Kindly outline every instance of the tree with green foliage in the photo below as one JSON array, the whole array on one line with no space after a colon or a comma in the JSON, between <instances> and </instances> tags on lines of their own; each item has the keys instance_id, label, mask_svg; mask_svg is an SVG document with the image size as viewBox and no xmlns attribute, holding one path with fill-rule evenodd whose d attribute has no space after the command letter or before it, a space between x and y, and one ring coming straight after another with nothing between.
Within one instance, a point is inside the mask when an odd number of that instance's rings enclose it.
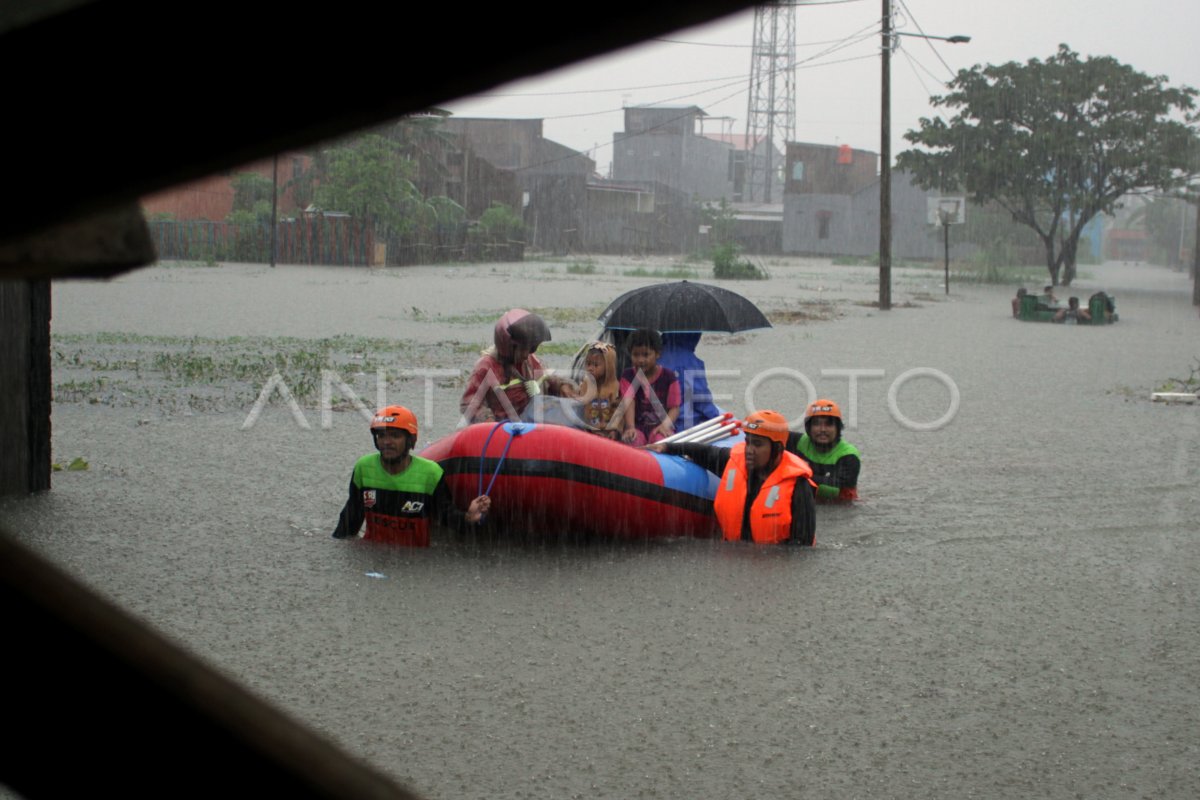
<instances>
[{"instance_id":1,"label":"tree with green foliage","mask_svg":"<svg viewBox=\"0 0 1200 800\"><path fill-rule=\"evenodd\" d=\"M509 206L494 201L468 231L468 255L473 260L489 259L504 260L520 260L523 256L525 227L521 216Z\"/></svg>"},{"instance_id":2,"label":"tree with green foliage","mask_svg":"<svg viewBox=\"0 0 1200 800\"><path fill-rule=\"evenodd\" d=\"M311 175L316 180L315 203L323 209L345 211L370 225L380 237L403 234L415 226L422 215L424 200L411 180L416 168L413 162L405 158L394 141L375 132L343 139L320 152Z\"/></svg>"},{"instance_id":3,"label":"tree with green foliage","mask_svg":"<svg viewBox=\"0 0 1200 800\"><path fill-rule=\"evenodd\" d=\"M957 110L952 119L921 118L918 129L904 134L918 148L899 154L897 166L912 173L922 188L966 192L975 203L996 203L1010 213L1013 220L1032 229L1041 241L1051 282L1067 285L1074 279L1080 235L1088 221L1100 213L1112 213L1123 195L1156 190L1169 191L1181 186L1197 171L1198 145L1193 87L1170 88L1165 76L1147 76L1109 57L1081 58L1064 44L1048 59L974 67L960 72L949 84L949 93L932 99L933 106Z\"/></svg>"},{"instance_id":4,"label":"tree with green foliage","mask_svg":"<svg viewBox=\"0 0 1200 800\"><path fill-rule=\"evenodd\" d=\"M273 184L272 180L255 172L245 172L236 174L231 181L234 193L232 210L228 218L231 222L241 225L269 225L271 221Z\"/></svg>"},{"instance_id":5,"label":"tree with green foliage","mask_svg":"<svg viewBox=\"0 0 1200 800\"><path fill-rule=\"evenodd\" d=\"M710 254L713 264L714 277L720 279L765 279L767 275L763 269L749 260L740 257L742 251L741 247L736 241L736 218L734 212L723 196L717 205L707 204L701 206L701 219L709 229Z\"/></svg>"}]
</instances>

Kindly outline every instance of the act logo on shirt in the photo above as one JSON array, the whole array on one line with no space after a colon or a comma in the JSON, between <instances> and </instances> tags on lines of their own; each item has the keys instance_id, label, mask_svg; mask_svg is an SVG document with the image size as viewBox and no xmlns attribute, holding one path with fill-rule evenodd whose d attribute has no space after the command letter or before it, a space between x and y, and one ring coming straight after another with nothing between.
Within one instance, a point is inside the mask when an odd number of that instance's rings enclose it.
<instances>
[{"instance_id":1,"label":"act logo on shirt","mask_svg":"<svg viewBox=\"0 0 1200 800\"><path fill-rule=\"evenodd\" d=\"M363 505L367 508L374 508L377 499L376 490L372 489L363 490Z\"/></svg>"},{"instance_id":2,"label":"act logo on shirt","mask_svg":"<svg viewBox=\"0 0 1200 800\"><path fill-rule=\"evenodd\" d=\"M401 509L401 513L419 513L423 510L424 503L423 501L407 501Z\"/></svg>"}]
</instances>

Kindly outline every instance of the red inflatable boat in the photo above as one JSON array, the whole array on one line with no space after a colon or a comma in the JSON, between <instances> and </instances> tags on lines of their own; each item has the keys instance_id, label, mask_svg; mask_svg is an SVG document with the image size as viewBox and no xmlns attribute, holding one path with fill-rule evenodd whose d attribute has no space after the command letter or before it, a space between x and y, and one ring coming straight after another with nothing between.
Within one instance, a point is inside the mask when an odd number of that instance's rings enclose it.
<instances>
[{"instance_id":1,"label":"red inflatable boat","mask_svg":"<svg viewBox=\"0 0 1200 800\"><path fill-rule=\"evenodd\" d=\"M419 455L439 462L456 503L462 509L475 497L486 492L492 500L489 520L515 532L546 534L564 533L624 537L715 536L718 530L711 508L718 477L688 460L627 446L565 425L503 422L475 424L428 445Z\"/></svg>"}]
</instances>

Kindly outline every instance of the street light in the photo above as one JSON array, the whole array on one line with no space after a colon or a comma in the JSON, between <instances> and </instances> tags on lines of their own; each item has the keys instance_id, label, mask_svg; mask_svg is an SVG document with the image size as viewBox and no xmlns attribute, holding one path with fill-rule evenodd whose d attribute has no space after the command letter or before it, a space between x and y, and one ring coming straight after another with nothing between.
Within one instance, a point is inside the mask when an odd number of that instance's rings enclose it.
<instances>
[{"instance_id":1,"label":"street light","mask_svg":"<svg viewBox=\"0 0 1200 800\"><path fill-rule=\"evenodd\" d=\"M882 67L881 100L881 165L880 184L879 307L881 311L891 309L891 205L890 78L890 53L893 36L911 36L916 38L933 39L954 43L965 43L970 41L970 36L956 35L947 37L891 31L891 0L882 0L882 50L881 55Z\"/></svg>"}]
</instances>

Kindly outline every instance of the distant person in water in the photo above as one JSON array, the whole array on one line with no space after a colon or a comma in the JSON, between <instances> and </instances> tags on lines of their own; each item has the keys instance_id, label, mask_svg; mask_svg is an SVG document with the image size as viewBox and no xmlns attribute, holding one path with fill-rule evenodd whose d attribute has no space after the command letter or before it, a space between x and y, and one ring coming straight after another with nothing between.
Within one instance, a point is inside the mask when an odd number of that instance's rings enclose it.
<instances>
[{"instance_id":1,"label":"distant person in water","mask_svg":"<svg viewBox=\"0 0 1200 800\"><path fill-rule=\"evenodd\" d=\"M474 498L465 514L455 507L439 464L412 454L417 440L418 427L415 415L404 406L388 406L376 412L370 425L376 451L359 459L353 469L349 487L349 495L332 536L339 539L357 537L366 521L365 539L400 545L423 547L428 546L431 520L436 520L449 527L464 529L466 525L480 523L490 507L490 499L485 495Z\"/></svg>"},{"instance_id":2,"label":"distant person in water","mask_svg":"<svg viewBox=\"0 0 1200 800\"><path fill-rule=\"evenodd\" d=\"M765 410L753 413L742 423L746 441L730 447L688 443L677 444L661 442L648 445L648 449L661 453L684 456L720 477L713 503L713 510L726 541L750 541L761 544L786 544L810 546L815 542L815 519L812 470L798 455L787 451L788 431L786 419L777 412Z\"/></svg>"},{"instance_id":3,"label":"distant person in water","mask_svg":"<svg viewBox=\"0 0 1200 800\"><path fill-rule=\"evenodd\" d=\"M859 450L842 438L843 422L840 409L836 403L827 399L817 399L807 407L804 423L805 434L790 432L788 439L788 450L796 453L812 467L813 479L817 486L816 499L822 502L849 502L857 499L857 484L861 466Z\"/></svg>"},{"instance_id":4,"label":"distant person in water","mask_svg":"<svg viewBox=\"0 0 1200 800\"><path fill-rule=\"evenodd\" d=\"M542 393L558 396L563 393L564 382L548 373L535 354L540 344L551 339L549 328L541 317L523 309L512 309L501 316L494 326L492 347L484 351L473 368L460 402L460 409L465 420L470 423L520 419L532 397Z\"/></svg>"},{"instance_id":5,"label":"distant person in water","mask_svg":"<svg viewBox=\"0 0 1200 800\"><path fill-rule=\"evenodd\" d=\"M1019 317L1021 303L1022 299L1027 295L1027 291L1023 286L1017 289L1016 294L1012 301L1012 317Z\"/></svg>"},{"instance_id":6,"label":"distant person in water","mask_svg":"<svg viewBox=\"0 0 1200 800\"><path fill-rule=\"evenodd\" d=\"M1046 310L1057 310L1060 305L1058 300L1054 293L1054 289L1053 285L1045 285L1043 293L1039 298L1039 308Z\"/></svg>"},{"instance_id":7,"label":"distant person in water","mask_svg":"<svg viewBox=\"0 0 1200 800\"><path fill-rule=\"evenodd\" d=\"M1076 324L1082 322L1086 323L1091 321L1092 318L1090 312L1080 306L1079 297L1073 296L1068 298L1068 306L1056 312L1052 320L1053 322L1060 323Z\"/></svg>"}]
</instances>

